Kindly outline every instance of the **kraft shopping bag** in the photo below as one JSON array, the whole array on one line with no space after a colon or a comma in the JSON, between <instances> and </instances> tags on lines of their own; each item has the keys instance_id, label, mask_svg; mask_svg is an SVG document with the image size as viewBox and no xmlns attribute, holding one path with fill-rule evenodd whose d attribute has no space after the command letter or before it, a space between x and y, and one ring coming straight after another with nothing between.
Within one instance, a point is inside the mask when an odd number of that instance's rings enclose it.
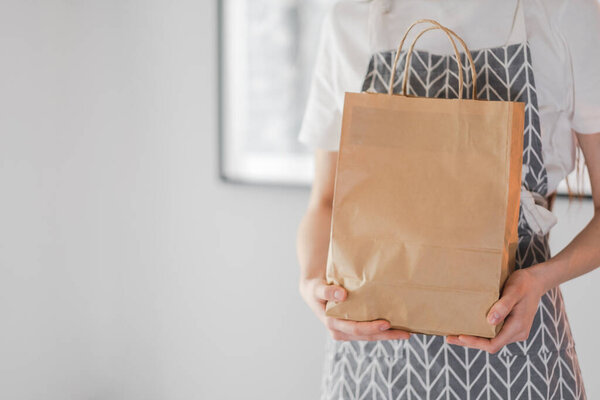
<instances>
[{"instance_id":1,"label":"kraft shopping bag","mask_svg":"<svg viewBox=\"0 0 600 400\"><path fill-rule=\"evenodd\" d=\"M433 20L419 20L409 27L400 44L392 71L395 72L403 44L413 26L426 22L432 24L417 36L407 51L401 95L393 94L394 72L391 77L389 93L346 93L336 175L329 249L326 277L328 282L341 285L349 291L344 302L328 302L325 313L329 316L358 321L387 319L393 328L422 333L444 335L466 334L494 338L501 326L490 326L486 320L487 313L500 294L504 283L514 266L517 237L524 123L524 104L517 102L476 100L476 71L471 55L463 40L452 31ZM472 99L462 99L464 81L461 65L458 69L459 81L459 98L425 98L406 95L411 54L421 35L430 30L438 30L449 37L459 64L460 56L454 38L462 45L470 65L473 89Z\"/></svg>"}]
</instances>

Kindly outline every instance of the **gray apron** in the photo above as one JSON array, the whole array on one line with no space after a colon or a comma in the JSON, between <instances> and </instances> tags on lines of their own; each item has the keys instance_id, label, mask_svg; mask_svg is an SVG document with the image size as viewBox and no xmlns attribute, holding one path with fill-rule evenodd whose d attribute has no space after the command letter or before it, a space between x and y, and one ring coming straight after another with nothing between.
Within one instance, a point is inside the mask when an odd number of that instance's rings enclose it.
<instances>
[{"instance_id":1,"label":"gray apron","mask_svg":"<svg viewBox=\"0 0 600 400\"><path fill-rule=\"evenodd\" d=\"M483 351L447 344L442 336L413 334L409 340L370 341L337 341L327 336L325 360L322 383L322 399L400 399L520 399L561 400L586 398L577 357L560 290L555 288L542 295L528 340L509 344L493 355ZM479 99L520 101L526 103L523 160L523 187L539 198L545 198L547 194L547 176L542 157L542 147L537 98L529 47L526 40L520 43L471 51L478 73ZM456 98L458 65L451 56L434 54L424 51L415 51L412 58L408 89L413 94L425 97ZM547 234L538 234L525 219L521 206L519 218L519 244L516 257L516 268L525 268L544 261L550 257ZM396 51L383 51L372 55L363 85L363 91L386 93ZM405 55L401 55L393 91L400 92ZM468 71L464 69L465 83L463 97L468 99L472 85ZM463 53L463 66L468 64Z\"/></svg>"}]
</instances>

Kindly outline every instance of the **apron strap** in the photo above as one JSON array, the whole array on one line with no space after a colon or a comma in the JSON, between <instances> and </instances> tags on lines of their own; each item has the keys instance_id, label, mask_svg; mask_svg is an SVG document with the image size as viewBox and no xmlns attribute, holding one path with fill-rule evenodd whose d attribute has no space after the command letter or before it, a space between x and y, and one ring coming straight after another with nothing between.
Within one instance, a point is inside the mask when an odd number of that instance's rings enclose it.
<instances>
[{"instance_id":1,"label":"apron strap","mask_svg":"<svg viewBox=\"0 0 600 400\"><path fill-rule=\"evenodd\" d=\"M513 14L511 29L505 41L504 46L511 44L525 42L527 39L526 27L524 11L523 6L521 0L516 0L515 10Z\"/></svg>"}]
</instances>

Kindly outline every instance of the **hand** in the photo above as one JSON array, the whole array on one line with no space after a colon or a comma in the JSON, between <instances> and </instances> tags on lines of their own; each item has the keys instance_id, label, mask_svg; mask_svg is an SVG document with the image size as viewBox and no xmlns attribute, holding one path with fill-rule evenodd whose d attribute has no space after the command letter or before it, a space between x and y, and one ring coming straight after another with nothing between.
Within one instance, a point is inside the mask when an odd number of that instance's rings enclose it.
<instances>
[{"instance_id":1,"label":"hand","mask_svg":"<svg viewBox=\"0 0 600 400\"><path fill-rule=\"evenodd\" d=\"M541 296L545 293L544 287L533 270L521 269L512 273L506 283L501 297L491 308L486 319L492 325L497 325L501 322L506 321L496 338L489 339L467 335L449 336L446 339L448 343L483 350L493 354L497 352L504 346L510 343L526 340L528 338Z\"/></svg>"},{"instance_id":2,"label":"hand","mask_svg":"<svg viewBox=\"0 0 600 400\"><path fill-rule=\"evenodd\" d=\"M346 341L353 340L363 340L367 341L407 339L410 337L410 333L400 330L390 329L390 323L385 320L379 320L364 322L358 322L330 317L325 315L325 307L327 301L334 301L339 302L344 301L347 297L347 292L343 287L335 285L329 285L324 279L302 279L300 282L300 294L313 311L328 329L334 340Z\"/></svg>"}]
</instances>

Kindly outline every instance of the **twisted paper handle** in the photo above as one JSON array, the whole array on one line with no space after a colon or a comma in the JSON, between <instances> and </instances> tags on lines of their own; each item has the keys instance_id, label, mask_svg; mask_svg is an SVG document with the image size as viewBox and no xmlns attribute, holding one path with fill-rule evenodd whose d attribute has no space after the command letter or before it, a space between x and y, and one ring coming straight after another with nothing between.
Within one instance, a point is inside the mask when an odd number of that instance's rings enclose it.
<instances>
[{"instance_id":1,"label":"twisted paper handle","mask_svg":"<svg viewBox=\"0 0 600 400\"><path fill-rule=\"evenodd\" d=\"M452 45L458 66L459 80L459 99L462 99L463 88L464 84L462 64L459 52L453 37L459 41L465 52L469 61L473 85L472 92L472 98L477 100L477 74L472 56L466 44L461 37L451 30L440 24L436 21L431 19L422 19L414 22L405 32L397 50L393 65L391 74L388 94L393 95L393 86L395 74L401 51L409 33L414 26L423 23L430 23L434 26L425 29L416 36L407 52L405 66L401 95L406 95L406 91L409 71L410 61L415 44L423 34L431 30L440 29L447 35Z\"/></svg>"}]
</instances>

